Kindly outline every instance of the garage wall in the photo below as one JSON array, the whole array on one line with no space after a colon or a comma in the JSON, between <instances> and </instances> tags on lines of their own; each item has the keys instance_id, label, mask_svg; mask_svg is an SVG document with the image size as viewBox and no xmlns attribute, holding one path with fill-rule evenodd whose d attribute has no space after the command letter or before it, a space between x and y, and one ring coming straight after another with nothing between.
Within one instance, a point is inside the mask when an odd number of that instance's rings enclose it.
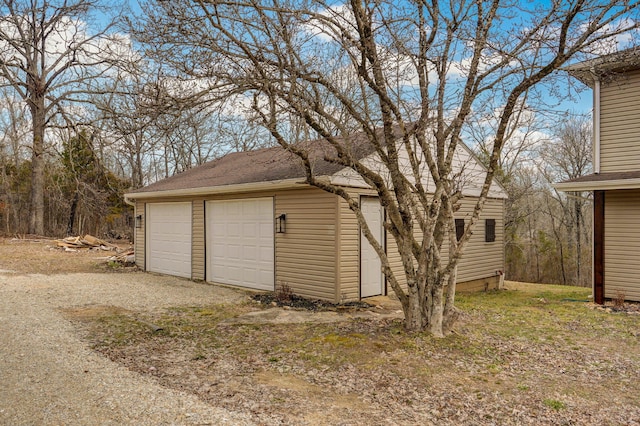
<instances>
[{"instance_id":1,"label":"garage wall","mask_svg":"<svg viewBox=\"0 0 640 426\"><path fill-rule=\"evenodd\" d=\"M472 236L459 263L458 272L458 282L464 282L494 276L497 270L504 270L504 212L503 207L504 201L500 199L488 199L485 204L480 216L480 220L476 225ZM456 218L465 218L465 224L467 227L474 208L476 200L472 198L462 199L462 207L456 214ZM495 219L495 242L485 242L485 219Z\"/></svg>"},{"instance_id":2,"label":"garage wall","mask_svg":"<svg viewBox=\"0 0 640 426\"><path fill-rule=\"evenodd\" d=\"M359 300L359 227L356 216L350 209L347 203L344 199L338 198L340 228L338 250L339 279L338 298L346 300Z\"/></svg>"},{"instance_id":3,"label":"garage wall","mask_svg":"<svg viewBox=\"0 0 640 426\"><path fill-rule=\"evenodd\" d=\"M336 301L336 241L338 197L316 188L306 188L304 189L278 192L275 198L275 216L286 213L286 234L275 234L276 254L276 288L285 282L295 293L302 296Z\"/></svg>"},{"instance_id":4,"label":"garage wall","mask_svg":"<svg viewBox=\"0 0 640 426\"><path fill-rule=\"evenodd\" d=\"M141 215L142 218L141 227L134 227L134 249L135 261L136 265L143 270L145 269L145 234L146 224L145 203L140 201L136 201L135 210L135 216Z\"/></svg>"},{"instance_id":5,"label":"garage wall","mask_svg":"<svg viewBox=\"0 0 640 426\"><path fill-rule=\"evenodd\" d=\"M205 229L205 204L204 199L195 199L192 203L192 279L197 280L205 280Z\"/></svg>"},{"instance_id":6,"label":"garage wall","mask_svg":"<svg viewBox=\"0 0 640 426\"><path fill-rule=\"evenodd\" d=\"M457 282L461 283L495 276L497 270L504 270L504 204L502 199L488 199L485 204L482 213L458 266ZM392 268L402 286L406 286L406 282L401 259L397 251L397 247L393 237L387 236L387 250ZM477 199L468 196L461 201L461 208L455 213L455 218L464 219L467 227ZM495 230L496 237L494 242L485 243L485 219L496 219ZM442 253L445 257L449 254L445 243ZM394 290L388 288L389 294ZM416 227L416 234L420 229Z\"/></svg>"}]
</instances>

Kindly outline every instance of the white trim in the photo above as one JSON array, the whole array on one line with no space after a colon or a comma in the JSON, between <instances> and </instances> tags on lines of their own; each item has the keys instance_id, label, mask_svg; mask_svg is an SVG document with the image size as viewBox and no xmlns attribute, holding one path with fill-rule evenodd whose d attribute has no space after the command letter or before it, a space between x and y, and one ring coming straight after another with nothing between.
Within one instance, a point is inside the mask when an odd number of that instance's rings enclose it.
<instances>
[{"instance_id":1,"label":"white trim","mask_svg":"<svg viewBox=\"0 0 640 426\"><path fill-rule=\"evenodd\" d=\"M600 144L600 114L601 108L600 103L601 83L594 71L592 71L594 80L595 82L593 92L594 101L593 122L594 129L593 140L593 159L594 173L599 175L600 171L601 156L600 149L601 145Z\"/></svg>"},{"instance_id":2,"label":"white trim","mask_svg":"<svg viewBox=\"0 0 640 426\"><path fill-rule=\"evenodd\" d=\"M633 179L623 179L600 181L573 182L552 184L552 186L559 191L568 192L577 192L599 190L637 189L640 189L640 178L635 178Z\"/></svg>"},{"instance_id":3,"label":"white trim","mask_svg":"<svg viewBox=\"0 0 640 426\"><path fill-rule=\"evenodd\" d=\"M308 185L300 178L288 179L264 182L257 182L219 186L158 191L154 191L135 193L129 193L124 195L125 201L143 199L149 199L169 197L188 196L197 196L219 194L249 192L271 190L275 190L293 187L300 185Z\"/></svg>"}]
</instances>

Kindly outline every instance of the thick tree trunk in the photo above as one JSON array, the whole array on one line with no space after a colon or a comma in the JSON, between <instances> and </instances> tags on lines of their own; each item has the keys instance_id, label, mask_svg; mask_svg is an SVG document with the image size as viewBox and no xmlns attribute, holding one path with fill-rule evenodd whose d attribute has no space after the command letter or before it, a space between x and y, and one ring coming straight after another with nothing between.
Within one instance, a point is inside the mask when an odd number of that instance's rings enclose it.
<instances>
[{"instance_id":1,"label":"thick tree trunk","mask_svg":"<svg viewBox=\"0 0 640 426\"><path fill-rule=\"evenodd\" d=\"M408 302L406 307L402 306L405 310L405 328L410 331L423 331L423 304L417 286L414 285L409 287L408 296Z\"/></svg>"},{"instance_id":2,"label":"thick tree trunk","mask_svg":"<svg viewBox=\"0 0 640 426\"><path fill-rule=\"evenodd\" d=\"M31 186L29 220L29 234L44 235L44 142L45 124L46 120L45 116L44 97L39 97L31 101L30 108L32 115L33 142L32 149L32 157Z\"/></svg>"},{"instance_id":3,"label":"thick tree trunk","mask_svg":"<svg viewBox=\"0 0 640 426\"><path fill-rule=\"evenodd\" d=\"M441 282L439 282L434 284L430 292L431 296L428 302L430 305L428 323L429 330L434 337L444 337L443 328L443 319L444 315L443 300L443 287Z\"/></svg>"},{"instance_id":4,"label":"thick tree trunk","mask_svg":"<svg viewBox=\"0 0 640 426\"><path fill-rule=\"evenodd\" d=\"M460 314L459 310L454 306L455 300L455 296L457 277L457 266L456 266L450 276L448 282L446 295L444 312L443 319L443 333L448 334L452 329Z\"/></svg>"}]
</instances>

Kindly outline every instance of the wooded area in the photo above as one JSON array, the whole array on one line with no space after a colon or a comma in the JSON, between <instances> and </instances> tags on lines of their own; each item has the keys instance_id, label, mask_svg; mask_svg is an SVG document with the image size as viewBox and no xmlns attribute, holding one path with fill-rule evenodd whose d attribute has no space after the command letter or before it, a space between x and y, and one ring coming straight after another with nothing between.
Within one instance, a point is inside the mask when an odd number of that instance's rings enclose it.
<instances>
[{"instance_id":1,"label":"wooded area","mask_svg":"<svg viewBox=\"0 0 640 426\"><path fill-rule=\"evenodd\" d=\"M447 9L435 2L395 9L391 3L362 4L356 1L337 7L314 1L225 6L197 1L177 4L151 0L138 9L116 8L96 0L50 1L1 1L0 18L0 226L4 233L60 236L90 234L105 238L132 238L132 208L124 203L123 193L235 151L247 150L277 143L295 152L294 142L320 137L346 136L353 131L365 132L386 154L393 129L402 129L401 137L416 137L422 148L433 142L406 126L410 125L433 136L436 155L423 148L415 161L430 165L438 195L433 199L415 185L397 180L391 190L372 174L358 169L383 198L403 200L413 190L425 207L444 206L419 225L439 243L464 248L463 241L438 241L439 230L448 227L457 201L449 158L459 140L470 146L489 169L487 183L495 173L509 193L506 212L506 272L508 279L586 285L590 282L591 201L588 194L560 194L549 184L586 173L590 167L591 124L587 117L551 107L576 91L556 70L571 60L618 48L617 36L635 34L637 2L615 2L595 5L564 1L553 10L529 9L514 2L465 2ZM389 204L391 233L402 243L414 230L408 222L420 208ZM432 271L455 276L456 254ZM521 28L511 19L513 12L527 19ZM247 16L258 18L262 26L258 29ZM385 138L378 140L374 129L382 129ZM311 46L324 48L307 57ZM429 265L440 265L436 254ZM244 31L247 41L233 31Z\"/></svg>"}]
</instances>

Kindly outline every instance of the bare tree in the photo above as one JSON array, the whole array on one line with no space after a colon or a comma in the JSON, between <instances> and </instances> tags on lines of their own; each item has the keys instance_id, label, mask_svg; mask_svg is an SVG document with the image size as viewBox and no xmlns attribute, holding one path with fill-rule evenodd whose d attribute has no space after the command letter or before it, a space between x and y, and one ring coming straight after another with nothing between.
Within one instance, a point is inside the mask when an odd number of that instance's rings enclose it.
<instances>
[{"instance_id":1,"label":"bare tree","mask_svg":"<svg viewBox=\"0 0 640 426\"><path fill-rule=\"evenodd\" d=\"M29 191L24 182L26 167L25 161L28 156L25 148L29 133L29 127L28 114L23 103L7 90L0 90L0 103L1 107L0 118L0 198L2 205L1 209L5 232L26 232L26 222L24 218L23 209L28 199Z\"/></svg>"},{"instance_id":2,"label":"bare tree","mask_svg":"<svg viewBox=\"0 0 640 426\"><path fill-rule=\"evenodd\" d=\"M306 167L306 182L343 198L355 213L363 232L380 257L384 274L402 304L407 330L427 330L439 337L449 330L457 315L454 299L457 266L486 201L513 118L538 93L534 89L572 58L636 27L637 1L598 2L572 1L554 2L549 6L513 1L415 2L351 1L339 6L315 0L253 2L233 1L152 2L145 6L147 24L140 38L167 61L171 61L180 76L197 78L209 95L250 99L254 115L281 146L297 155ZM386 211L386 230L397 244L407 284L405 291L393 271L383 247L374 238L356 200L345 188L328 183L314 175L313 147L300 143L292 132L291 117L295 117L333 148L323 159L352 169L376 191ZM480 117L492 117L496 125L487 151L488 165L470 223L459 242L454 233L454 213L462 196L456 176L456 149ZM375 167L360 158L350 142L356 128L380 160ZM429 183L422 180L425 169L430 175Z\"/></svg>"},{"instance_id":3,"label":"bare tree","mask_svg":"<svg viewBox=\"0 0 640 426\"><path fill-rule=\"evenodd\" d=\"M549 183L576 178L590 173L592 165L592 122L584 116L572 116L557 126L554 139L545 144L541 153L543 161L543 174ZM587 193L576 192L561 194L555 189L552 194L562 209L562 222L569 232L569 249L575 256L575 283L580 286L583 282L582 262L583 241L588 238L589 233L585 227L585 207L590 201Z\"/></svg>"},{"instance_id":4,"label":"bare tree","mask_svg":"<svg viewBox=\"0 0 640 426\"><path fill-rule=\"evenodd\" d=\"M109 68L108 63L120 43L105 40L109 24L103 24L101 31L90 33L88 27L93 12L97 11L99 4L97 0L32 0L28 1L2 0L0 4L0 78L6 87L10 87L27 104L30 114L32 131L31 154L31 187L29 217L29 232L39 234L44 233L44 169L46 149L46 130L55 116L64 116L65 109L71 103L85 100L83 96L97 80L105 76Z\"/></svg>"}]
</instances>

